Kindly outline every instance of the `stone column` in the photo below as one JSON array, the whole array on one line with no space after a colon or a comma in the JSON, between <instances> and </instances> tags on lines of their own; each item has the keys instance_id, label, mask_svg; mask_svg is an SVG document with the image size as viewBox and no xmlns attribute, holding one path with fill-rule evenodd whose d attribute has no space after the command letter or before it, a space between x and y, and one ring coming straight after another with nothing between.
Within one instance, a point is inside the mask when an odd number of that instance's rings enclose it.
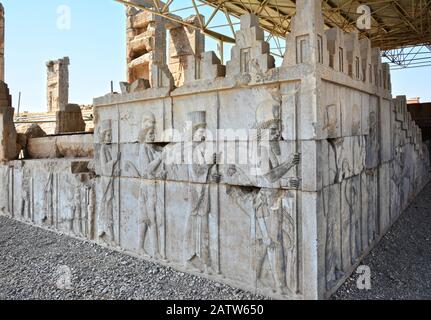
<instances>
[{"instance_id":1,"label":"stone column","mask_svg":"<svg viewBox=\"0 0 431 320\"><path fill-rule=\"evenodd\" d=\"M0 81L0 161L8 161L17 159L21 150L17 142L18 136L14 124L14 110L11 106L11 96L9 92L8 86L2 81Z\"/></svg>"},{"instance_id":2,"label":"stone column","mask_svg":"<svg viewBox=\"0 0 431 320\"><path fill-rule=\"evenodd\" d=\"M128 82L131 84L139 80L147 80L151 82L152 78L153 64L163 66L166 62L166 31L163 18L149 12L144 11L129 7L126 12L127 18L127 58L128 70L127 74Z\"/></svg>"},{"instance_id":3,"label":"stone column","mask_svg":"<svg viewBox=\"0 0 431 320\"><path fill-rule=\"evenodd\" d=\"M54 61L47 62L47 112L56 112L61 110L65 108L68 103L69 93L69 72L68 68L70 61L68 57L63 57L65 58Z\"/></svg>"},{"instance_id":4,"label":"stone column","mask_svg":"<svg viewBox=\"0 0 431 320\"><path fill-rule=\"evenodd\" d=\"M189 57L194 57L199 60L201 55L205 50L205 36L198 28L186 27L181 25L170 30L169 57L169 68L174 78L176 87L180 86L185 82L186 72L188 65ZM198 26L200 21L204 22L204 17L194 15L186 19L186 22Z\"/></svg>"}]
</instances>

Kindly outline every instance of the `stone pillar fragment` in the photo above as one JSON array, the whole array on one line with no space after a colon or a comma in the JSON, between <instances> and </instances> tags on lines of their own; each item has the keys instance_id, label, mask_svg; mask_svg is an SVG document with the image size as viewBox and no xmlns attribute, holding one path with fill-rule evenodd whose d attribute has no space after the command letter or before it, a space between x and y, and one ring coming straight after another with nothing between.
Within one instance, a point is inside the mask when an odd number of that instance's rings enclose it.
<instances>
[{"instance_id":1,"label":"stone pillar fragment","mask_svg":"<svg viewBox=\"0 0 431 320\"><path fill-rule=\"evenodd\" d=\"M56 112L64 108L68 104L69 94L69 72L68 68L70 61L68 57L63 57L65 58L54 61L50 61L46 63L47 67L47 112Z\"/></svg>"},{"instance_id":2,"label":"stone pillar fragment","mask_svg":"<svg viewBox=\"0 0 431 320\"><path fill-rule=\"evenodd\" d=\"M236 44L231 51L231 60L227 62L226 71L227 76L234 76L248 73L262 75L271 69L275 67L275 61L274 57L270 55L270 44L264 40L264 31L259 25L259 21L257 16L253 14L246 14L241 17L241 29L236 32Z\"/></svg>"},{"instance_id":3,"label":"stone pillar fragment","mask_svg":"<svg viewBox=\"0 0 431 320\"><path fill-rule=\"evenodd\" d=\"M152 79L153 64L166 64L166 30L164 24L164 19L150 12L139 10L128 6L126 13L127 17L127 46L128 82L131 84L139 80L148 80Z\"/></svg>"},{"instance_id":4,"label":"stone pillar fragment","mask_svg":"<svg viewBox=\"0 0 431 320\"><path fill-rule=\"evenodd\" d=\"M185 74L188 67L189 57L199 57L205 50L205 37L199 28L181 26L170 30L169 59L169 68L174 78L176 87L181 86L185 81ZM186 19L186 22L199 27L200 21L204 22L204 17L194 15Z\"/></svg>"},{"instance_id":5,"label":"stone pillar fragment","mask_svg":"<svg viewBox=\"0 0 431 320\"><path fill-rule=\"evenodd\" d=\"M21 149L17 142L18 136L14 124L14 110L11 106L11 98L8 87L3 81L0 81L0 161L9 161L17 159L20 153Z\"/></svg>"}]
</instances>

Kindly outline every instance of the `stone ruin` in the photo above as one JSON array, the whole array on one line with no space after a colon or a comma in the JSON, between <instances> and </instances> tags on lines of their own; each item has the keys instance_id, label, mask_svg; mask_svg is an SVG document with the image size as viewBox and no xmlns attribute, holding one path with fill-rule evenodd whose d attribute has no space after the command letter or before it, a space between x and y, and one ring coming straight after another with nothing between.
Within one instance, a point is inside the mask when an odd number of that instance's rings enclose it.
<instances>
[{"instance_id":1,"label":"stone ruin","mask_svg":"<svg viewBox=\"0 0 431 320\"><path fill-rule=\"evenodd\" d=\"M256 16L249 14L242 16L236 44L232 50L232 59L225 68L213 52L188 57L182 85L174 88L172 75L163 60L154 62L152 68L128 61L130 76L121 94L110 94L94 99L95 134L67 137L48 137L56 142L33 141L36 159L13 160L16 146L9 100L4 98L1 110L2 142L0 173L0 213L21 221L83 239L187 272L279 299L326 299L349 277L361 260L379 241L430 179L429 153L422 140L421 132L408 113L405 97L392 98L389 66L381 63L380 50L372 47L368 39L358 40L358 33L346 34L338 29L324 30L320 1L298 0L296 17L292 20L292 31L287 38L287 49L282 66L276 68ZM139 44L130 44L132 52L145 54L158 50L157 40L142 51ZM151 31L168 22L153 17ZM146 43L145 37L134 36L129 42Z\"/></svg>"},{"instance_id":2,"label":"stone ruin","mask_svg":"<svg viewBox=\"0 0 431 320\"><path fill-rule=\"evenodd\" d=\"M47 69L47 110L49 113L53 112L53 113L64 109L68 103L69 95L69 72L68 68L70 61L68 57L54 61L50 61L46 63Z\"/></svg>"}]
</instances>

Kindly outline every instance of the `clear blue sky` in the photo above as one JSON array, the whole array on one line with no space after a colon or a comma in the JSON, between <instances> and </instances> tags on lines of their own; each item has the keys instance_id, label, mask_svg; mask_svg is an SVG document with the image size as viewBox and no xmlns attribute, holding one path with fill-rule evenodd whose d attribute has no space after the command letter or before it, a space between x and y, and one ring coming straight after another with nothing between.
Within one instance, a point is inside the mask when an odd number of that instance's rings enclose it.
<instances>
[{"instance_id":1,"label":"clear blue sky","mask_svg":"<svg viewBox=\"0 0 431 320\"><path fill-rule=\"evenodd\" d=\"M125 15L123 6L113 0L44 0L40 1L22 0L0 0L4 5L6 13L6 80L12 92L15 106L18 98L18 92L22 90L21 110L35 112L46 111L45 93L46 73L45 62L49 60L69 56L71 60L70 73L70 103L91 104L93 98L106 94L110 91L110 81L113 80L118 91L118 81L125 80L126 68L125 45ZM429 75L431 68L427 68L398 71L392 71L393 95L405 94L409 97L421 96L422 101L431 101L431 95ZM57 26L59 15L56 10L62 5L68 5L71 9L71 28L67 30L60 30ZM209 44L207 50L215 50L215 44ZM219 23L216 18L213 23ZM230 52L226 47L225 52Z\"/></svg>"}]
</instances>

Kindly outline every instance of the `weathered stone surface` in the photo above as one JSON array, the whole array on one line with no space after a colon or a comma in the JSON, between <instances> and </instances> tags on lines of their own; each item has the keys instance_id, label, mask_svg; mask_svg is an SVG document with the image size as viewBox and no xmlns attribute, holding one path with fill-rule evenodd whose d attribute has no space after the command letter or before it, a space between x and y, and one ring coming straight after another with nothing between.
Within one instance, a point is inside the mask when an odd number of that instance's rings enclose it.
<instances>
[{"instance_id":1,"label":"weathered stone surface","mask_svg":"<svg viewBox=\"0 0 431 320\"><path fill-rule=\"evenodd\" d=\"M55 129L56 134L69 133L84 132L86 127L85 121L83 120L81 108L79 105L73 104L68 104L61 110L56 112L56 131Z\"/></svg>"},{"instance_id":2,"label":"weathered stone surface","mask_svg":"<svg viewBox=\"0 0 431 320\"><path fill-rule=\"evenodd\" d=\"M274 57L270 55L270 48L269 43L264 40L264 33L262 28L260 28L258 22L256 25L256 17L251 14L246 14L241 17L241 29L236 34L237 41L231 51L231 60L227 62L226 71L226 75L229 77L234 77L243 74L252 74L259 77L263 77L266 72L275 66L275 61Z\"/></svg>"},{"instance_id":3,"label":"weathered stone surface","mask_svg":"<svg viewBox=\"0 0 431 320\"><path fill-rule=\"evenodd\" d=\"M193 68L194 63L193 59L199 59L200 55L205 51L205 39L204 35L199 28L179 26L178 28L170 29L169 58L168 66L174 78L175 84L178 87L182 85L186 80L186 74L188 69ZM195 26L199 26L201 23L205 23L205 17L193 15L184 20L188 23Z\"/></svg>"},{"instance_id":4,"label":"weathered stone surface","mask_svg":"<svg viewBox=\"0 0 431 320\"><path fill-rule=\"evenodd\" d=\"M225 78L224 68L213 52L188 57L185 85L176 89L173 76L164 61L151 60L159 47L150 36L135 34L129 40L129 49L136 59L151 61L151 75L135 78L150 80L151 88L141 88L146 82L137 82L136 90L124 82L121 94L110 94L94 100L95 133L93 142L90 135L47 137L29 140L30 152L37 158L84 157L76 159L45 159L29 161L11 161L0 167L0 212L34 224L80 237L191 273L197 273L212 279L281 299L318 299L328 297L336 287L352 273L362 255L371 249L429 180L429 154L421 140L419 130L407 112L403 98L391 99L389 80L377 49L371 49L368 41L358 41L356 34L346 35L336 29L324 32L320 1L297 0L297 16L293 20L284 65L276 69L255 15L244 15ZM154 35L158 17L129 8L129 32L142 28Z\"/></svg>"},{"instance_id":5,"label":"weathered stone surface","mask_svg":"<svg viewBox=\"0 0 431 320\"><path fill-rule=\"evenodd\" d=\"M8 87L3 81L0 81L0 161L8 161L12 160L17 159L21 151L21 147L18 143L18 138L13 119L14 114L14 110L11 106L11 98Z\"/></svg>"},{"instance_id":6,"label":"weathered stone surface","mask_svg":"<svg viewBox=\"0 0 431 320\"><path fill-rule=\"evenodd\" d=\"M61 110L65 108L68 103L69 95L69 72L68 68L70 61L68 57L54 61L50 61L46 63L47 69L47 112L56 112Z\"/></svg>"}]
</instances>

